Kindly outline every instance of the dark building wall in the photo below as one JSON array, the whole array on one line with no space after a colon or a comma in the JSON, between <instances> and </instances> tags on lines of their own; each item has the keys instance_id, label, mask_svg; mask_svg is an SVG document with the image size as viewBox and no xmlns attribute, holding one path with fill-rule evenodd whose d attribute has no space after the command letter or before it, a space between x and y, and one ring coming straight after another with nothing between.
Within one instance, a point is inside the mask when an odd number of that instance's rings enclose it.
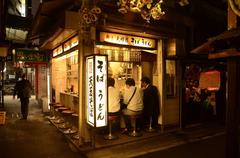
<instances>
[{"instance_id":1,"label":"dark building wall","mask_svg":"<svg viewBox=\"0 0 240 158\"><path fill-rule=\"evenodd\" d=\"M36 14L40 3L40 0L32 0L34 1L28 0L31 1L31 13L34 18ZM29 1L29 3L30 3L30 2Z\"/></svg>"},{"instance_id":2,"label":"dark building wall","mask_svg":"<svg viewBox=\"0 0 240 158\"><path fill-rule=\"evenodd\" d=\"M26 0L25 6L26 8L25 13L25 17L22 15L21 14L19 10L19 6L22 5L21 2L22 1L14 0L8 0L6 5L7 5L6 25L8 27L24 30L28 30L31 25L32 20L31 9L31 0Z\"/></svg>"},{"instance_id":3,"label":"dark building wall","mask_svg":"<svg viewBox=\"0 0 240 158\"><path fill-rule=\"evenodd\" d=\"M5 22L6 8L6 1L5 0L1 0L0 3L0 43L5 40Z\"/></svg>"}]
</instances>

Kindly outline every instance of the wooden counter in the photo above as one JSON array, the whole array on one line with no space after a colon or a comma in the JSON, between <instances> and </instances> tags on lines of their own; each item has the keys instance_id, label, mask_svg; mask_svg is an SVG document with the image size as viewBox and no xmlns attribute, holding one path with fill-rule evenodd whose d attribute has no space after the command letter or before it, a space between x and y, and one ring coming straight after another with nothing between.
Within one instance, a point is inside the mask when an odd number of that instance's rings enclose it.
<instances>
[{"instance_id":1,"label":"wooden counter","mask_svg":"<svg viewBox=\"0 0 240 158\"><path fill-rule=\"evenodd\" d=\"M79 109L79 103L78 105L79 101L79 98L77 94L66 93L64 92L60 92L60 103L66 107L70 107L69 108L77 113L78 113Z\"/></svg>"}]
</instances>

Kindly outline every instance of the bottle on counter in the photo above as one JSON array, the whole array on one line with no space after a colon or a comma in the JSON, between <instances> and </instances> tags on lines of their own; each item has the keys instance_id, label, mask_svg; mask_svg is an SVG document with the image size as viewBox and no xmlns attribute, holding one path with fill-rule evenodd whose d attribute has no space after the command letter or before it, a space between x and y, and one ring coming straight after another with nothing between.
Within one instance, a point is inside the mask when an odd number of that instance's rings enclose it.
<instances>
[{"instance_id":1,"label":"bottle on counter","mask_svg":"<svg viewBox=\"0 0 240 158\"><path fill-rule=\"evenodd\" d=\"M70 92L73 92L74 90L74 86L72 85L71 84Z\"/></svg>"}]
</instances>

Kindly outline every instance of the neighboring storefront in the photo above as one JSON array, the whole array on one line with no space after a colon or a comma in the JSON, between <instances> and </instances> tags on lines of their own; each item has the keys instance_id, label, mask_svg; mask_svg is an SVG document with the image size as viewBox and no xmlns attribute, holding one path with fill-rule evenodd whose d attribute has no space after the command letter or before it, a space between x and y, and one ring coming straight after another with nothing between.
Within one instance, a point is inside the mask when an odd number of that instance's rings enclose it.
<instances>
[{"instance_id":1,"label":"neighboring storefront","mask_svg":"<svg viewBox=\"0 0 240 158\"><path fill-rule=\"evenodd\" d=\"M24 49L13 49L11 55L12 53L12 59L11 61L9 60L8 72L5 77L8 81L12 80L16 82L21 76L24 72L27 76L27 78L31 83L34 89L33 94L39 102L43 107L43 111L46 112L48 111L48 105L49 101L48 98L48 94L50 93L48 89L49 77L49 72L48 68L49 56L48 52L44 51L39 51ZM10 93L8 94L12 95L12 89ZM12 62L14 63L12 66Z\"/></svg>"},{"instance_id":2,"label":"neighboring storefront","mask_svg":"<svg viewBox=\"0 0 240 158\"><path fill-rule=\"evenodd\" d=\"M185 127L190 126L202 123L210 122L215 120L219 122L224 123L226 115L225 116L226 106L226 100L225 96L226 90L226 64L219 62L212 62L210 61L206 62L202 61L201 63L191 61L193 62L186 63L184 73L184 87L183 108L182 115L183 113L183 123Z\"/></svg>"}]
</instances>

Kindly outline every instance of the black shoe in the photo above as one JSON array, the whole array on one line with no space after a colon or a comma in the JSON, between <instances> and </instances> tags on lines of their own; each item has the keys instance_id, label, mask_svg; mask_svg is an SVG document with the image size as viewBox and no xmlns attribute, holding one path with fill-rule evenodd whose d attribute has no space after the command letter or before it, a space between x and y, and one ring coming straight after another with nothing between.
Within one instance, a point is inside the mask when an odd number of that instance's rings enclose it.
<instances>
[{"instance_id":1,"label":"black shoe","mask_svg":"<svg viewBox=\"0 0 240 158\"><path fill-rule=\"evenodd\" d=\"M22 118L19 120L27 120L27 118Z\"/></svg>"}]
</instances>

